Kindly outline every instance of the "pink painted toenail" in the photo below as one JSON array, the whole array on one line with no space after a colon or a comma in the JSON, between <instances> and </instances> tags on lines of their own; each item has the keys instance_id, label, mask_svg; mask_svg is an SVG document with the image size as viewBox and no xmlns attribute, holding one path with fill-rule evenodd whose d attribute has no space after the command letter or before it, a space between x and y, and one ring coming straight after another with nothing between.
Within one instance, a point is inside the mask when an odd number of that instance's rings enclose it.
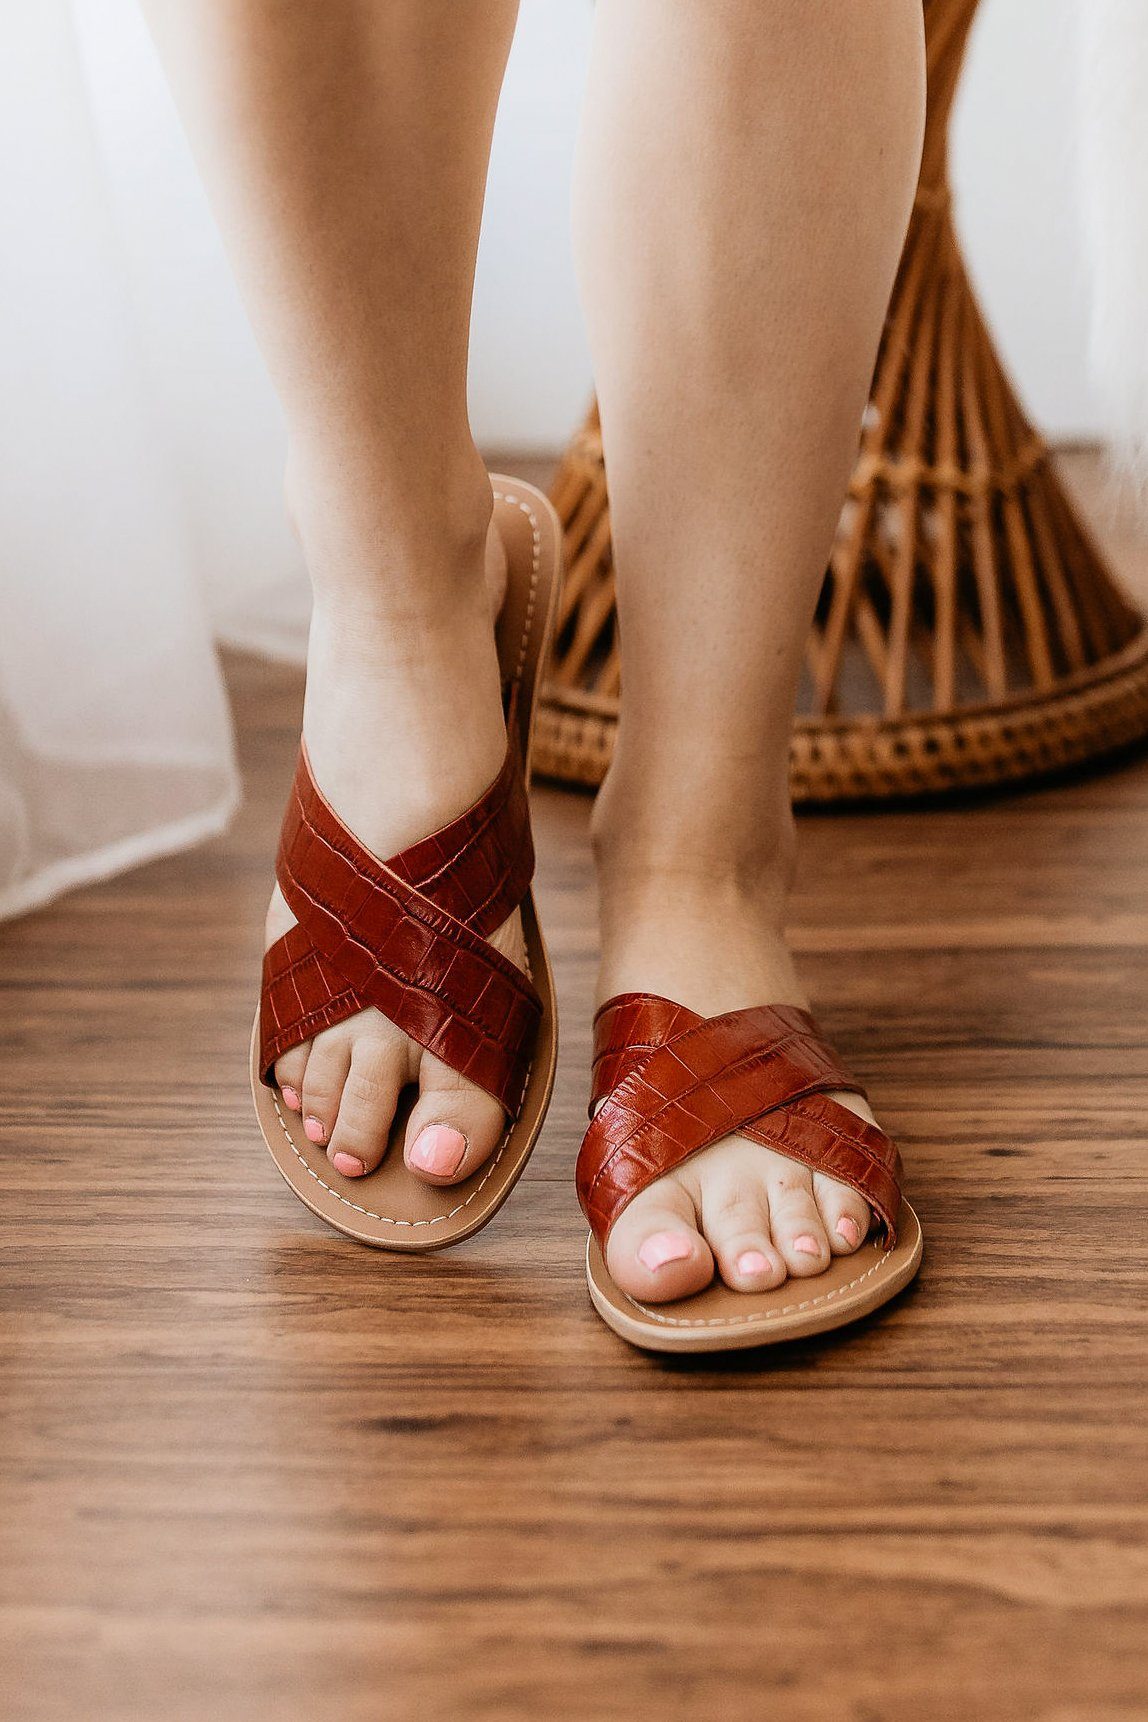
<instances>
[{"instance_id":1,"label":"pink painted toenail","mask_svg":"<svg viewBox=\"0 0 1148 1722\"><path fill-rule=\"evenodd\" d=\"M771 1266L763 1252L752 1250L746 1252L737 1259L736 1267L738 1272L747 1276L759 1275L767 1272Z\"/></svg>"},{"instance_id":2,"label":"pink painted toenail","mask_svg":"<svg viewBox=\"0 0 1148 1722\"><path fill-rule=\"evenodd\" d=\"M796 1252L812 1256L819 1256L821 1252L817 1241L812 1235L802 1234L794 1239L792 1247Z\"/></svg>"},{"instance_id":3,"label":"pink painted toenail","mask_svg":"<svg viewBox=\"0 0 1148 1722\"><path fill-rule=\"evenodd\" d=\"M326 1131L322 1122L314 1116L308 1116L304 1123L304 1132L309 1141L317 1145L323 1145L326 1140Z\"/></svg>"},{"instance_id":4,"label":"pink painted toenail","mask_svg":"<svg viewBox=\"0 0 1148 1722\"><path fill-rule=\"evenodd\" d=\"M861 1232L855 1220L849 1216L843 1216L837 1224L836 1229L837 1233L849 1247L856 1248L861 1240Z\"/></svg>"},{"instance_id":5,"label":"pink painted toenail","mask_svg":"<svg viewBox=\"0 0 1148 1722\"><path fill-rule=\"evenodd\" d=\"M467 1144L465 1137L453 1127L432 1124L421 1131L411 1148L409 1156L411 1164L423 1171L439 1176L450 1176L458 1169L466 1152Z\"/></svg>"},{"instance_id":6,"label":"pink painted toenail","mask_svg":"<svg viewBox=\"0 0 1148 1722\"><path fill-rule=\"evenodd\" d=\"M339 1173L348 1177L361 1177L365 1172L365 1165L359 1158L344 1152L336 1152L332 1157L332 1164Z\"/></svg>"},{"instance_id":7,"label":"pink painted toenail","mask_svg":"<svg viewBox=\"0 0 1148 1722\"><path fill-rule=\"evenodd\" d=\"M281 1093L284 1101L288 1108L297 1112L301 1107L301 1099L298 1091L288 1086L282 1086Z\"/></svg>"},{"instance_id":8,"label":"pink painted toenail","mask_svg":"<svg viewBox=\"0 0 1148 1722\"><path fill-rule=\"evenodd\" d=\"M691 1253L692 1247L688 1238L682 1234L664 1232L653 1235L646 1239L637 1251L638 1258L648 1270L653 1271L670 1262L686 1259Z\"/></svg>"}]
</instances>

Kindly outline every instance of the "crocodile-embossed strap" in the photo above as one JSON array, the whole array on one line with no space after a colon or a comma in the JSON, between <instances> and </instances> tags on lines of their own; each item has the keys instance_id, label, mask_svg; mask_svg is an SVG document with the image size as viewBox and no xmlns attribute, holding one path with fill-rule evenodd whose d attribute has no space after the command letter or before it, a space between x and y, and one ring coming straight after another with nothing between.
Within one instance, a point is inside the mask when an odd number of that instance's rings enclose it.
<instances>
[{"instance_id":1,"label":"crocodile-embossed strap","mask_svg":"<svg viewBox=\"0 0 1148 1722\"><path fill-rule=\"evenodd\" d=\"M612 1225L632 1197L694 1154L730 1133L746 1136L851 1186L868 1201L892 1244L901 1203L899 1150L885 1133L829 1097L828 1090L865 1092L842 1066L809 1013L793 1006L756 1007L709 1019L657 995L630 993L611 999L597 1014L591 1122L578 1157L577 1188L583 1210L602 1248Z\"/></svg>"},{"instance_id":2,"label":"crocodile-embossed strap","mask_svg":"<svg viewBox=\"0 0 1148 1722\"><path fill-rule=\"evenodd\" d=\"M474 806L446 826L384 863L352 835L318 790L302 747L282 830L276 869L279 885L297 923L265 954L260 1016L261 1073L270 1086L274 1062L289 1048L372 1005L420 1044L498 1099L512 1119L519 1110L541 1013L541 1001L527 976L488 943L487 937L505 921L530 888L534 859L522 767L512 744L499 776Z\"/></svg>"}]
</instances>

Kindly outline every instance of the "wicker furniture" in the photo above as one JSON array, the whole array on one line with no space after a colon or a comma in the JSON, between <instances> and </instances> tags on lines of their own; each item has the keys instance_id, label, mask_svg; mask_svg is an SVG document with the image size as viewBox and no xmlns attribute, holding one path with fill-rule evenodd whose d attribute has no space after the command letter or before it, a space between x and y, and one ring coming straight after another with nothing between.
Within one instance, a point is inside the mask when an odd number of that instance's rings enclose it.
<instances>
[{"instance_id":1,"label":"wicker furniture","mask_svg":"<svg viewBox=\"0 0 1148 1722\"><path fill-rule=\"evenodd\" d=\"M791 752L791 781L795 801L821 802L927 793L1020 780L1106 753L1148 733L1148 628L1110 576L1055 476L1046 447L1021 410L994 350L964 269L953 225L947 170L948 121L977 0L925 0L930 108L920 186L879 356L858 458L811 633ZM595 785L608 765L617 715L619 676L606 474L594 411L565 454L552 493L565 529L567 574L550 677L539 719L537 770L566 781Z\"/></svg>"}]
</instances>

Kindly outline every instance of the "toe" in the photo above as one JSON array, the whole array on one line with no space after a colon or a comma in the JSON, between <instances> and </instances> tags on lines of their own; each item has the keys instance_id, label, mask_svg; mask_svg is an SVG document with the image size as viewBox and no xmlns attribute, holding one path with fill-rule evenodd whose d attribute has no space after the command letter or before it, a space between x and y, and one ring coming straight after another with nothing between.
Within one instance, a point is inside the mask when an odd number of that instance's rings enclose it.
<instances>
[{"instance_id":1,"label":"toe","mask_svg":"<svg viewBox=\"0 0 1148 1722\"><path fill-rule=\"evenodd\" d=\"M771 1235L791 1275L804 1278L823 1272L830 1262L830 1247L813 1192L812 1174L796 1164L779 1159L767 1175Z\"/></svg>"},{"instance_id":2,"label":"toe","mask_svg":"<svg viewBox=\"0 0 1148 1722\"><path fill-rule=\"evenodd\" d=\"M289 1051L276 1061L274 1068L274 1077L287 1109L297 1112L301 1111L304 1079L311 1042L307 1041Z\"/></svg>"},{"instance_id":3,"label":"toe","mask_svg":"<svg viewBox=\"0 0 1148 1722\"><path fill-rule=\"evenodd\" d=\"M315 1145L327 1148L338 1114L340 1100L350 1067L352 1041L336 1031L326 1031L313 1041L303 1080L302 1105L305 1136Z\"/></svg>"},{"instance_id":4,"label":"toe","mask_svg":"<svg viewBox=\"0 0 1148 1722\"><path fill-rule=\"evenodd\" d=\"M702 1180L702 1229L714 1255L721 1278L734 1290L761 1291L777 1286L786 1278L787 1266L772 1241L768 1198L764 1177L743 1169L723 1171Z\"/></svg>"},{"instance_id":5,"label":"toe","mask_svg":"<svg viewBox=\"0 0 1148 1722\"><path fill-rule=\"evenodd\" d=\"M632 1200L619 1217L607 1238L606 1259L610 1275L625 1293L647 1302L660 1302L688 1296L703 1289L713 1279L714 1261L709 1245L697 1229L695 1208L688 1194L672 1178L660 1180Z\"/></svg>"},{"instance_id":6,"label":"toe","mask_svg":"<svg viewBox=\"0 0 1148 1722\"><path fill-rule=\"evenodd\" d=\"M359 1177L376 1169L385 1154L399 1096L406 1077L405 1048L400 1036L394 1033L380 1037L360 1035L355 1041L333 1128L329 1133L328 1157L337 1171L348 1177Z\"/></svg>"},{"instance_id":7,"label":"toe","mask_svg":"<svg viewBox=\"0 0 1148 1722\"><path fill-rule=\"evenodd\" d=\"M406 1164L415 1175L434 1185L452 1185L470 1176L487 1161L506 1133L506 1117L499 1102L429 1053L423 1053L419 1072L420 1094L408 1120L404 1149Z\"/></svg>"},{"instance_id":8,"label":"toe","mask_svg":"<svg viewBox=\"0 0 1148 1722\"><path fill-rule=\"evenodd\" d=\"M813 1180L814 1196L833 1254L850 1254L859 1247L868 1232L871 1217L868 1205L852 1188L818 1173Z\"/></svg>"}]
</instances>

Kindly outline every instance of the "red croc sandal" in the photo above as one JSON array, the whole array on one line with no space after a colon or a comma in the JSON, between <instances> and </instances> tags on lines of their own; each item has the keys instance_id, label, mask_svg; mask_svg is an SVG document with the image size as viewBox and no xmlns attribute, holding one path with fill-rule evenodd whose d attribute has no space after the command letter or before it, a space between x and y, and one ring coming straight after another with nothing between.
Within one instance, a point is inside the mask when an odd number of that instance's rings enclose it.
<instances>
[{"instance_id":1,"label":"red croc sandal","mask_svg":"<svg viewBox=\"0 0 1148 1722\"><path fill-rule=\"evenodd\" d=\"M703 1352L765 1345L837 1328L877 1308L910 1282L922 1259L922 1235L917 1216L902 1196L900 1154L887 1134L828 1097L828 1090L865 1091L845 1071L807 1011L789 1006L752 1008L708 1019L659 996L632 992L609 1000L596 1015L591 1121L577 1161L578 1200L592 1228L587 1247L587 1280L593 1306L612 1329L637 1347L660 1351ZM824 1274L758 1293L734 1291L716 1279L703 1292L665 1304L646 1304L621 1291L606 1269L605 1246L611 1226L634 1196L701 1149L735 1132L853 1187L875 1214L875 1227L856 1253L834 1257Z\"/></svg>"},{"instance_id":2,"label":"red croc sandal","mask_svg":"<svg viewBox=\"0 0 1148 1722\"><path fill-rule=\"evenodd\" d=\"M282 1176L308 1208L339 1230L367 1244L398 1251L425 1251L456 1243L483 1227L508 1197L537 1141L551 1095L558 1046L552 974L530 891L534 861L527 801L532 723L541 667L552 627L561 556L560 524L544 495L518 480L494 477L495 518L507 552L509 586L496 631L508 727L508 752L500 775L474 806L439 831L386 861L371 854L342 823L315 785L302 747L280 841L276 872L281 890L297 922L265 955L260 1006L250 1044L252 1089L263 1137ZM274 1063L286 1050L372 1005L417 1042L500 1100L506 1116L506 1131L492 1155L468 1180L448 1187L434 1187L413 1176L401 1158L408 1105L401 1105L382 1164L366 1178L345 1179L304 1135L300 1116L287 1108L274 1082ZM487 942L517 906L521 910L529 972L524 974Z\"/></svg>"}]
</instances>

